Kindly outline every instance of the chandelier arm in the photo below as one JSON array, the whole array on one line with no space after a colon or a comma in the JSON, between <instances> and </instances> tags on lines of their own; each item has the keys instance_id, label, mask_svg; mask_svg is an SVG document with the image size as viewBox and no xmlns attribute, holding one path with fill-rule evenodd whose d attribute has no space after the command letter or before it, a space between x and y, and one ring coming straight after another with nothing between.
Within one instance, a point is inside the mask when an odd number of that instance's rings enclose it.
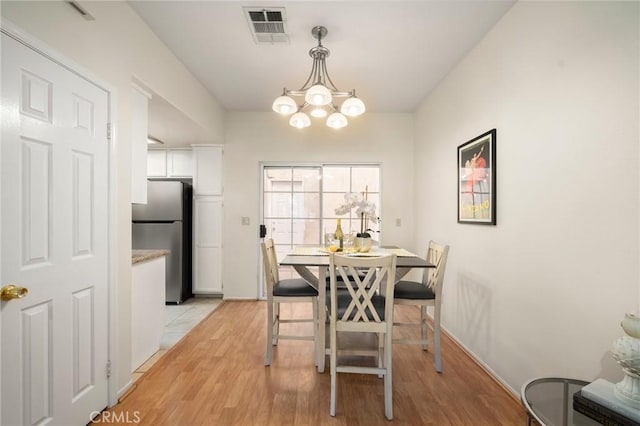
<instances>
[{"instance_id":1,"label":"chandelier arm","mask_svg":"<svg viewBox=\"0 0 640 426\"><path fill-rule=\"evenodd\" d=\"M322 62L322 67L321 72L324 76L326 79L324 86L325 85L325 86L330 88L333 92L337 92L339 91L334 84L331 79L326 68L326 63L323 59ZM327 82L330 84L326 84Z\"/></svg>"},{"instance_id":2,"label":"chandelier arm","mask_svg":"<svg viewBox=\"0 0 640 426\"><path fill-rule=\"evenodd\" d=\"M334 91L336 92L332 92L332 96L335 97L350 97L354 96L354 92L352 91L346 92Z\"/></svg>"},{"instance_id":3,"label":"chandelier arm","mask_svg":"<svg viewBox=\"0 0 640 426\"><path fill-rule=\"evenodd\" d=\"M311 72L310 72L309 76L303 85L299 90L299 91L303 91L307 89L313 85L315 80L315 76L317 72L317 64L315 59L314 59Z\"/></svg>"},{"instance_id":4,"label":"chandelier arm","mask_svg":"<svg viewBox=\"0 0 640 426\"><path fill-rule=\"evenodd\" d=\"M324 85L322 73L321 60L317 58L314 58L314 63L313 68L315 72L314 73L312 85L320 84Z\"/></svg>"},{"instance_id":5,"label":"chandelier arm","mask_svg":"<svg viewBox=\"0 0 640 426\"><path fill-rule=\"evenodd\" d=\"M305 96L306 92L305 90L292 90L286 89L285 95L290 96ZM350 97L354 96L354 91L344 92L333 92L332 90L332 96L337 98Z\"/></svg>"}]
</instances>

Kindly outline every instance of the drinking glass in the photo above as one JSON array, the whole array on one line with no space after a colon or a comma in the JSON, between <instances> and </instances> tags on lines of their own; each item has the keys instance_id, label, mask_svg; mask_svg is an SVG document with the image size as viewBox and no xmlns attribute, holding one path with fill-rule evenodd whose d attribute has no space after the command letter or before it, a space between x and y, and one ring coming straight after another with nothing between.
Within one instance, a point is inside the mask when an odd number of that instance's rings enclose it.
<instances>
[{"instance_id":1,"label":"drinking glass","mask_svg":"<svg viewBox=\"0 0 640 426\"><path fill-rule=\"evenodd\" d=\"M324 243L325 247L327 247L331 246L334 242L335 238L335 234L331 232L325 232L324 237Z\"/></svg>"}]
</instances>

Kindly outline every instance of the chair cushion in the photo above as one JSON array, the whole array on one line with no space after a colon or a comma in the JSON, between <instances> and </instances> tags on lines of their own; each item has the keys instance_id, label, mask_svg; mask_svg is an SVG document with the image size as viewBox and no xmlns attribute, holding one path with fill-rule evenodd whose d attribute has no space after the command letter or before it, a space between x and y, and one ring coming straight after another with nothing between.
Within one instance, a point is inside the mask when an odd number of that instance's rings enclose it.
<instances>
[{"instance_id":1,"label":"chair cushion","mask_svg":"<svg viewBox=\"0 0 640 426\"><path fill-rule=\"evenodd\" d=\"M273 293L274 296L288 296L292 297L305 296L318 296L318 291L306 281L300 278L296 278L294 279L287 279L281 280L274 286Z\"/></svg>"},{"instance_id":2,"label":"chair cushion","mask_svg":"<svg viewBox=\"0 0 640 426\"><path fill-rule=\"evenodd\" d=\"M337 306L338 314L337 318L340 319L344 314L352 299L347 289L337 289ZM384 320L385 314L385 297L380 295L374 295L372 298L373 305L379 316L380 320ZM326 305L330 316L331 314L331 298L327 296ZM353 319L358 311L355 306L348 319ZM373 321L373 316L369 309L366 309L366 314L369 319Z\"/></svg>"},{"instance_id":3,"label":"chair cushion","mask_svg":"<svg viewBox=\"0 0 640 426\"><path fill-rule=\"evenodd\" d=\"M436 298L435 294L432 289L419 282L409 281L400 281L395 284L394 289L394 298L399 299L434 299Z\"/></svg>"}]
</instances>

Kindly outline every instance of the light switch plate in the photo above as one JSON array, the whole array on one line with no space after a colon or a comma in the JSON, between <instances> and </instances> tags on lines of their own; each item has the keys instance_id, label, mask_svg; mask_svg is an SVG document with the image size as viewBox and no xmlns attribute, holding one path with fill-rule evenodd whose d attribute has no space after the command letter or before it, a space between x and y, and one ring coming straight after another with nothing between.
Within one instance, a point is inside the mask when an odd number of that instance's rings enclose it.
<instances>
[{"instance_id":1,"label":"light switch plate","mask_svg":"<svg viewBox=\"0 0 640 426\"><path fill-rule=\"evenodd\" d=\"M242 225L246 226L250 225L250 218L248 217L242 217L241 220Z\"/></svg>"}]
</instances>

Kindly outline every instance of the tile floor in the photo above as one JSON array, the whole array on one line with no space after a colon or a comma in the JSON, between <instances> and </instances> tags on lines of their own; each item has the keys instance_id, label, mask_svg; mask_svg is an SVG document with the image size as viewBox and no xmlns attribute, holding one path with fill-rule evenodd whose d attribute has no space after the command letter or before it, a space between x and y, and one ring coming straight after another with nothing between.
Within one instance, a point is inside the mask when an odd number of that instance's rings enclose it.
<instances>
[{"instance_id":1,"label":"tile floor","mask_svg":"<svg viewBox=\"0 0 640 426\"><path fill-rule=\"evenodd\" d=\"M222 298L202 297L194 297L179 305L166 305L166 321L165 330L160 342L160 350L137 369L133 375L134 382L137 380L176 343L201 321L206 317L222 303Z\"/></svg>"}]
</instances>

